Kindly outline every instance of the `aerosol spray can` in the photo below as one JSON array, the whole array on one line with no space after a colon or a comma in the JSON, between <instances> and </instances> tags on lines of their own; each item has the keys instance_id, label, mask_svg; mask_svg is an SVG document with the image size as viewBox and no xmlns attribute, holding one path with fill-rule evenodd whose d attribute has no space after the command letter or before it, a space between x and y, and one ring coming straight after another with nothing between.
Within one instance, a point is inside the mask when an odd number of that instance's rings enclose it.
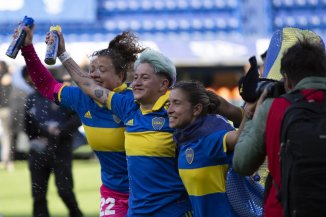
<instances>
[{"instance_id":1,"label":"aerosol spray can","mask_svg":"<svg viewBox=\"0 0 326 217\"><path fill-rule=\"evenodd\" d=\"M57 53L58 49L59 41L59 36L57 32L61 32L61 28L58 24L57 26L51 26L50 29L50 33L53 39L53 41L48 42L46 50L45 59L45 63L49 65L54 65L56 62Z\"/></svg>"},{"instance_id":2,"label":"aerosol spray can","mask_svg":"<svg viewBox=\"0 0 326 217\"><path fill-rule=\"evenodd\" d=\"M26 32L23 30L24 26L28 26L28 27L32 28L34 22L33 18L25 16L22 22L19 24L18 29L18 33L13 40L10 45L6 52L6 55L14 59L15 59L24 41L26 36Z\"/></svg>"}]
</instances>

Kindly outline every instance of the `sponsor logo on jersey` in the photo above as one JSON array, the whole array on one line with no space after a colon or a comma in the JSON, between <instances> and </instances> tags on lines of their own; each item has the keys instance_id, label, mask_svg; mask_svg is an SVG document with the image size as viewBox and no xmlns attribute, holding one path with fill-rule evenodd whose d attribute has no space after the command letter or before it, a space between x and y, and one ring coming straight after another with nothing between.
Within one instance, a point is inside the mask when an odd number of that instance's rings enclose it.
<instances>
[{"instance_id":1,"label":"sponsor logo on jersey","mask_svg":"<svg viewBox=\"0 0 326 217\"><path fill-rule=\"evenodd\" d=\"M162 117L156 117L152 119L152 127L156 130L161 130L163 128L165 121L166 120Z\"/></svg>"},{"instance_id":2,"label":"sponsor logo on jersey","mask_svg":"<svg viewBox=\"0 0 326 217\"><path fill-rule=\"evenodd\" d=\"M133 126L134 120L135 119L129 119L131 120L127 121L126 125L129 126Z\"/></svg>"}]
</instances>

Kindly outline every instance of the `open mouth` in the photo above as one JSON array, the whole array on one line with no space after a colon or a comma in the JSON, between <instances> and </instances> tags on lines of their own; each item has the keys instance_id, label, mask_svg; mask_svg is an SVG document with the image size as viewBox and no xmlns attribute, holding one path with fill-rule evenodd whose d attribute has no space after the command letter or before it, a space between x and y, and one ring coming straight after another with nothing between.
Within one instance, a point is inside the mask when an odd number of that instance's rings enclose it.
<instances>
[{"instance_id":1,"label":"open mouth","mask_svg":"<svg viewBox=\"0 0 326 217\"><path fill-rule=\"evenodd\" d=\"M102 86L103 82L95 80L94 80L97 85Z\"/></svg>"},{"instance_id":2,"label":"open mouth","mask_svg":"<svg viewBox=\"0 0 326 217\"><path fill-rule=\"evenodd\" d=\"M176 117L170 116L169 117L169 121L173 121L177 119Z\"/></svg>"},{"instance_id":3,"label":"open mouth","mask_svg":"<svg viewBox=\"0 0 326 217\"><path fill-rule=\"evenodd\" d=\"M134 92L138 92L142 91L142 89L136 88L133 89Z\"/></svg>"}]
</instances>

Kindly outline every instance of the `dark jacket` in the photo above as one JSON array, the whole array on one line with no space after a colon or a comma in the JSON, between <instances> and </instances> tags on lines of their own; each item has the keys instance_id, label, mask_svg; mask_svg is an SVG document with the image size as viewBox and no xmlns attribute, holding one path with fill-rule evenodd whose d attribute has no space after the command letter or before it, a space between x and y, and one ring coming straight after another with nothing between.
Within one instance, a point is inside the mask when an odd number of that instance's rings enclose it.
<instances>
[{"instance_id":1,"label":"dark jacket","mask_svg":"<svg viewBox=\"0 0 326 217\"><path fill-rule=\"evenodd\" d=\"M31 140L36 139L43 138L47 138L49 142L52 146L61 145L71 145L72 141L72 137L73 133L77 131L78 128L81 124L79 117L72 110L60 107L53 102L48 100L42 96L37 92L33 92L28 98L26 103L25 114L25 131ZM56 125L60 133L57 135L52 134L48 131L49 125Z\"/></svg>"}]
</instances>

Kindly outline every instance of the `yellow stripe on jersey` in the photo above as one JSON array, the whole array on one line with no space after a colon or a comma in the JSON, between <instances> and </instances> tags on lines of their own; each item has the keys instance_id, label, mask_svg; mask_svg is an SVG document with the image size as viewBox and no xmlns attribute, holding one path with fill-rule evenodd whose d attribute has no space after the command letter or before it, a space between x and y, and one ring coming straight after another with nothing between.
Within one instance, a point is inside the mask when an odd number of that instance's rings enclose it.
<instances>
[{"instance_id":1,"label":"yellow stripe on jersey","mask_svg":"<svg viewBox=\"0 0 326 217\"><path fill-rule=\"evenodd\" d=\"M224 152L228 152L227 151L226 138L228 133L230 132L226 133L223 138L223 148Z\"/></svg>"},{"instance_id":2,"label":"yellow stripe on jersey","mask_svg":"<svg viewBox=\"0 0 326 217\"><path fill-rule=\"evenodd\" d=\"M179 169L179 173L189 195L192 196L201 196L214 193L224 193L226 190L226 173L228 169L228 165L219 165L215 166L211 166L193 169Z\"/></svg>"},{"instance_id":3,"label":"yellow stripe on jersey","mask_svg":"<svg viewBox=\"0 0 326 217\"><path fill-rule=\"evenodd\" d=\"M69 85L65 84L63 84L60 88L58 92L58 101L61 102L61 93L64 87Z\"/></svg>"},{"instance_id":4,"label":"yellow stripe on jersey","mask_svg":"<svg viewBox=\"0 0 326 217\"><path fill-rule=\"evenodd\" d=\"M110 111L111 109L111 104L112 98L115 92L109 91L109 93L107 101L107 107Z\"/></svg>"},{"instance_id":5,"label":"yellow stripe on jersey","mask_svg":"<svg viewBox=\"0 0 326 217\"><path fill-rule=\"evenodd\" d=\"M152 109L152 111L157 111L159 110L164 106L168 99L170 94L170 91L168 91L158 99L155 103Z\"/></svg>"},{"instance_id":6,"label":"yellow stripe on jersey","mask_svg":"<svg viewBox=\"0 0 326 217\"><path fill-rule=\"evenodd\" d=\"M98 106L101 108L104 106L98 101L94 100L94 101L97 105Z\"/></svg>"},{"instance_id":7,"label":"yellow stripe on jersey","mask_svg":"<svg viewBox=\"0 0 326 217\"><path fill-rule=\"evenodd\" d=\"M150 110L143 110L141 107L140 109L143 115L145 115L153 112L156 111L160 110L163 106L165 106L167 101L170 94L170 91L167 91L164 95L160 96L158 100L155 103L152 109Z\"/></svg>"},{"instance_id":8,"label":"yellow stripe on jersey","mask_svg":"<svg viewBox=\"0 0 326 217\"><path fill-rule=\"evenodd\" d=\"M124 83L119 86L113 89L113 91L119 93L125 90L126 88L127 90L127 85L128 84Z\"/></svg>"},{"instance_id":9,"label":"yellow stripe on jersey","mask_svg":"<svg viewBox=\"0 0 326 217\"><path fill-rule=\"evenodd\" d=\"M167 132L146 131L148 132L125 132L125 136L126 140L125 144L126 152L127 156L146 156L169 157L175 157L175 144L173 141L172 134Z\"/></svg>"},{"instance_id":10,"label":"yellow stripe on jersey","mask_svg":"<svg viewBox=\"0 0 326 217\"><path fill-rule=\"evenodd\" d=\"M111 109L111 103L112 97L115 92L119 93L125 90L126 88L127 90L127 85L128 84L124 83L118 87L114 88L113 91L109 91L109 95L107 101L107 107L110 111Z\"/></svg>"},{"instance_id":11,"label":"yellow stripe on jersey","mask_svg":"<svg viewBox=\"0 0 326 217\"><path fill-rule=\"evenodd\" d=\"M117 152L121 152L125 151L124 146L124 134L125 128L99 128L83 125L88 143L94 151L106 151Z\"/></svg>"}]
</instances>

